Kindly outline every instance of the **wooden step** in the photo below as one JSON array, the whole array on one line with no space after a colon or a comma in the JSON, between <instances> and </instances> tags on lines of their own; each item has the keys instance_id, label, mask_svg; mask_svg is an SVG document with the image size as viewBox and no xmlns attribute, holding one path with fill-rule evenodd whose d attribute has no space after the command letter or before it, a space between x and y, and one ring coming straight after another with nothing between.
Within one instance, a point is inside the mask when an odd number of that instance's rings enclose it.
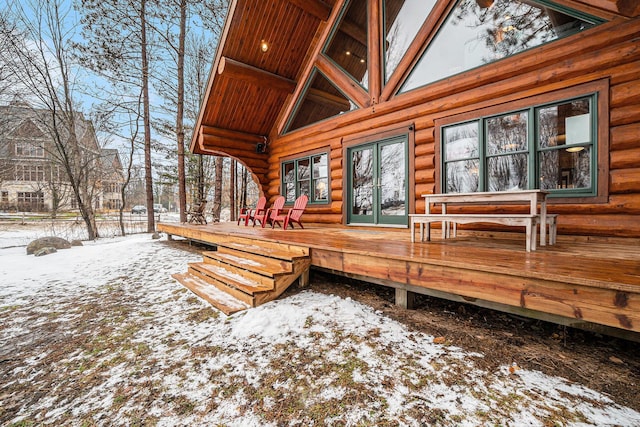
<instances>
[{"instance_id":1,"label":"wooden step","mask_svg":"<svg viewBox=\"0 0 640 427\"><path fill-rule=\"evenodd\" d=\"M188 273L219 289L219 290L227 293L233 297L245 303L251 307L256 307L256 300L254 295L233 287L213 277L205 271L198 270L192 266L188 269Z\"/></svg>"},{"instance_id":2,"label":"wooden step","mask_svg":"<svg viewBox=\"0 0 640 427\"><path fill-rule=\"evenodd\" d=\"M223 268L232 273L239 275L252 282L260 286L269 287L273 286L278 277L282 277L282 274L277 277L264 275L262 274L229 264L215 257L203 257L203 263Z\"/></svg>"},{"instance_id":3,"label":"wooden step","mask_svg":"<svg viewBox=\"0 0 640 427\"><path fill-rule=\"evenodd\" d=\"M293 270L293 261L273 258L257 253L256 254L239 250L234 248L219 246L217 251L213 252L219 257L225 255L228 259L235 260L234 265L250 270L254 270L254 268L261 270L276 271L274 272L282 271L290 274Z\"/></svg>"},{"instance_id":4,"label":"wooden step","mask_svg":"<svg viewBox=\"0 0 640 427\"><path fill-rule=\"evenodd\" d=\"M228 315L250 308L251 306L235 298L228 293L219 289L207 282L199 278L188 273L178 273L171 276L188 289L211 304L212 305Z\"/></svg>"},{"instance_id":5,"label":"wooden step","mask_svg":"<svg viewBox=\"0 0 640 427\"><path fill-rule=\"evenodd\" d=\"M265 257L273 258L287 261L291 261L309 256L309 252L308 248L290 245L285 245L281 244L277 245L266 245L265 242L256 243L236 242L226 242L218 244L218 251L223 252L227 248L254 255L261 255Z\"/></svg>"},{"instance_id":6,"label":"wooden step","mask_svg":"<svg viewBox=\"0 0 640 427\"><path fill-rule=\"evenodd\" d=\"M258 240L253 237L244 237L236 235L224 234L216 235L216 246L232 246L237 245L258 246L260 251L265 251L272 250L276 252L296 254L302 256L309 256L310 252L310 248L291 244L265 240Z\"/></svg>"},{"instance_id":7,"label":"wooden step","mask_svg":"<svg viewBox=\"0 0 640 427\"><path fill-rule=\"evenodd\" d=\"M227 314L251 307L255 307L278 298L290 285L300 278L303 282L308 280L308 271L311 262L308 248L292 245L246 239L229 239L218 242L218 251L203 251L203 262L190 263L188 273L173 276L190 289ZM236 308L237 304L225 304L223 298L213 298L209 294L217 295L219 293L226 293L235 301L243 304L245 308Z\"/></svg>"},{"instance_id":8,"label":"wooden step","mask_svg":"<svg viewBox=\"0 0 640 427\"><path fill-rule=\"evenodd\" d=\"M243 253L227 253L234 250L228 249L221 251L209 251L203 252L203 258L205 262L213 260L244 270L250 271L264 276L273 278L279 275L293 273L292 263L280 260L276 260L259 256L247 256Z\"/></svg>"},{"instance_id":9,"label":"wooden step","mask_svg":"<svg viewBox=\"0 0 640 427\"><path fill-rule=\"evenodd\" d=\"M200 262L202 263L190 263L189 266L190 272L193 270L199 274L208 278L212 278L252 296L259 292L271 291L275 287L273 282L266 284L256 282L242 275L229 270L225 266L221 266Z\"/></svg>"}]
</instances>

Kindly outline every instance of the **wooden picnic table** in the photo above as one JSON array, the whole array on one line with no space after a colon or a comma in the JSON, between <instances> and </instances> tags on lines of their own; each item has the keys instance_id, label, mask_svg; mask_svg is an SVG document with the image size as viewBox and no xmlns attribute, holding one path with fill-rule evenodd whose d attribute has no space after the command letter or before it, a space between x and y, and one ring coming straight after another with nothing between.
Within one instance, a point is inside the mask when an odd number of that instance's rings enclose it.
<instances>
[{"instance_id":1,"label":"wooden picnic table","mask_svg":"<svg viewBox=\"0 0 640 427\"><path fill-rule=\"evenodd\" d=\"M540 223L540 245L545 246L547 239L546 234L548 218L546 200L548 193L542 190L520 190L516 191L460 193L432 194L423 194L425 201L425 215L415 214L411 216L412 238L414 242L414 227L416 223L420 224L420 236L423 241L423 226L437 220L441 215L443 238L448 237L449 230L448 223L457 221L461 223L481 222L485 221L499 223L507 225L528 225L527 230L528 235L533 224L533 243L527 242L527 248L535 249L535 225ZM503 214L477 214L449 215L447 211L447 204L487 205L500 204L528 204L530 208L529 215ZM441 203L442 209L441 214L431 214L431 204ZM550 240L551 245L554 240Z\"/></svg>"}]
</instances>

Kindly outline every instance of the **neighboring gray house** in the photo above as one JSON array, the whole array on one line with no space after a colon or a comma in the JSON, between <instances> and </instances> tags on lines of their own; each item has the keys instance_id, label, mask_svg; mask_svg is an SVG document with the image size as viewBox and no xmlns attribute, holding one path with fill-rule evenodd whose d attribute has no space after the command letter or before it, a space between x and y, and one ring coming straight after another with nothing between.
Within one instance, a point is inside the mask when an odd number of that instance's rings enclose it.
<instances>
[{"instance_id":1,"label":"neighboring gray house","mask_svg":"<svg viewBox=\"0 0 640 427\"><path fill-rule=\"evenodd\" d=\"M65 168L59 160L50 132L51 114L46 110L35 109L24 103L13 102L9 105L0 106L0 211L64 211L75 210L77 205ZM77 114L77 138L84 151L84 156L89 165L87 178L94 209L117 209L121 205L120 190L124 180L121 162L116 149L100 149L91 121L84 118L82 114Z\"/></svg>"}]
</instances>

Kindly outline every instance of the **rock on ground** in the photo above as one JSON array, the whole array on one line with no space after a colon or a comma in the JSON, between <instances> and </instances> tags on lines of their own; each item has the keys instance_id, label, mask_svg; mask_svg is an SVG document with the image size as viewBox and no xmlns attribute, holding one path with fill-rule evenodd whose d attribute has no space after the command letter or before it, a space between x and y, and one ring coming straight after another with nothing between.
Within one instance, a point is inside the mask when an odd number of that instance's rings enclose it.
<instances>
[{"instance_id":1,"label":"rock on ground","mask_svg":"<svg viewBox=\"0 0 640 427\"><path fill-rule=\"evenodd\" d=\"M71 247L71 244L66 240L62 238L51 236L40 238L29 243L27 247L27 255L34 254L39 250L43 248L51 247L57 249L67 249Z\"/></svg>"},{"instance_id":2,"label":"rock on ground","mask_svg":"<svg viewBox=\"0 0 640 427\"><path fill-rule=\"evenodd\" d=\"M46 255L57 252L57 249L54 247L43 247L45 248L41 248L34 252L34 256L37 257L43 256Z\"/></svg>"}]
</instances>

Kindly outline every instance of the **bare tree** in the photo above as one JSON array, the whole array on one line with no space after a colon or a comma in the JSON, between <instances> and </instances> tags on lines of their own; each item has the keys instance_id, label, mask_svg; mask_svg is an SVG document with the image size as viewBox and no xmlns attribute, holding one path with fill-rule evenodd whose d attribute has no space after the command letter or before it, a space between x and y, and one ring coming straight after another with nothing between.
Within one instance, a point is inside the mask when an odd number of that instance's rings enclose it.
<instances>
[{"instance_id":1,"label":"bare tree","mask_svg":"<svg viewBox=\"0 0 640 427\"><path fill-rule=\"evenodd\" d=\"M162 78L156 79L155 84L157 90L165 99L164 110L175 119L175 127L170 126L168 122L160 120L159 131L177 140L176 179L178 186L180 213L181 221L186 221L187 183L186 170L194 170L198 175L194 178L198 200L205 198L207 183L205 175L211 165L211 161L205 160L200 156L194 159L187 156L185 142L191 135L197 116L198 108L203 99L206 83L206 75L223 20L222 9L227 9L227 0L206 1L198 0L173 0L156 8L156 15L162 19L152 27L163 41L162 48L166 49L167 54L161 56L167 59L163 68ZM213 37L205 31L188 31L192 28L197 28L202 25L213 32ZM185 165L187 161L195 161L196 165ZM190 40L188 49L186 43L188 35ZM171 152L167 157L173 157L175 153Z\"/></svg>"},{"instance_id":2,"label":"bare tree","mask_svg":"<svg viewBox=\"0 0 640 427\"><path fill-rule=\"evenodd\" d=\"M0 12L0 51L7 51L14 42L14 39L17 35L15 24L10 18L8 9L2 9ZM0 61L0 100L8 95L12 95L12 88L14 85L15 72L11 66L3 61Z\"/></svg>"},{"instance_id":3,"label":"bare tree","mask_svg":"<svg viewBox=\"0 0 640 427\"><path fill-rule=\"evenodd\" d=\"M213 222L219 222L220 220L222 204L222 190L223 168L223 158L216 156L215 159L215 173L214 186L213 203L212 212L213 218Z\"/></svg>"},{"instance_id":4,"label":"bare tree","mask_svg":"<svg viewBox=\"0 0 640 427\"><path fill-rule=\"evenodd\" d=\"M86 225L89 239L97 238L98 234L93 207L93 193L91 187L93 168L99 155L94 148L86 145L94 135L88 135L93 129L87 129L86 124L76 100L75 69L70 44L76 28L71 21L72 16L70 6L61 0L30 0L24 1L10 0L7 4L9 15L17 27L12 36L6 39L0 62L11 68L11 73L20 84L20 89L29 95L30 99L40 107L33 111L41 118L41 124L46 127L53 145L52 153L63 168L69 180L80 213Z\"/></svg>"},{"instance_id":5,"label":"bare tree","mask_svg":"<svg viewBox=\"0 0 640 427\"><path fill-rule=\"evenodd\" d=\"M153 213L153 182L151 152L152 140L151 135L150 80L150 48L152 44L148 34L148 6L153 5L152 1L144 0L133 2L126 0L82 0L81 4L84 15L82 22L86 44L77 45L82 63L105 78L114 86L128 89L130 93L142 93L142 123L144 143L145 186L147 210L147 232L155 231L155 221Z\"/></svg>"}]
</instances>

